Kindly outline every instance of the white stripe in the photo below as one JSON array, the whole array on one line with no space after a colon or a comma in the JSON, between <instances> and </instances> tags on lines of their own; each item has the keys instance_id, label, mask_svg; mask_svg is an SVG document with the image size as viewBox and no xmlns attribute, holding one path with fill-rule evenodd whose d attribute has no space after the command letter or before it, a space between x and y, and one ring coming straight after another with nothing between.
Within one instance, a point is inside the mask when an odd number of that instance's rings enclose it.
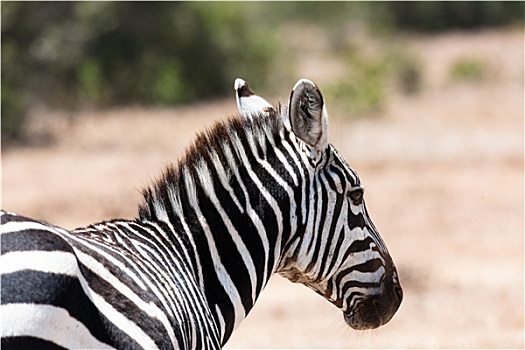
<instances>
[{"instance_id":1,"label":"white stripe","mask_svg":"<svg viewBox=\"0 0 525 350\"><path fill-rule=\"evenodd\" d=\"M152 302L147 303L109 271L106 267L92 257L80 251L77 251L77 256L82 263L95 274L109 283L112 287L131 301L140 309L153 318L157 319L162 323L175 347L177 343L173 329L164 312L161 310ZM101 296L100 298L97 302L93 301L99 308L101 306L97 303L107 303ZM126 323L128 322L132 324L132 328L140 328L129 320L125 318ZM111 313L115 312L123 318L123 316L111 306ZM135 337L134 333L128 333L130 336ZM148 341L152 341L148 336L144 334L147 338ZM111 320L110 315L106 315L106 316ZM120 327L120 323L114 323ZM117 315L115 319L120 319Z\"/></svg>"},{"instance_id":2,"label":"white stripe","mask_svg":"<svg viewBox=\"0 0 525 350\"><path fill-rule=\"evenodd\" d=\"M145 258L143 262L144 273L141 273L149 287L149 289L159 300L164 308L168 312L170 316L176 319L179 324L185 321L181 312L179 312L181 307L188 308L189 299L187 295L182 295L182 291L171 283L168 275L166 270L165 275L159 274L155 275L154 272L161 271L159 266L155 265L151 256L155 255L157 259L161 260L156 254L157 252L149 246L142 243L136 242L135 247L140 256ZM179 302L176 304L174 303L174 299ZM150 273L152 269L154 273ZM149 265L147 269L146 264Z\"/></svg>"},{"instance_id":3,"label":"white stripe","mask_svg":"<svg viewBox=\"0 0 525 350\"><path fill-rule=\"evenodd\" d=\"M66 230L53 226L47 225L42 223L31 221L22 221L24 222L16 221L11 221L1 225L0 234L6 234L11 232L15 232L23 230L42 230L50 232L54 232L56 233L65 231Z\"/></svg>"},{"instance_id":4,"label":"white stripe","mask_svg":"<svg viewBox=\"0 0 525 350\"><path fill-rule=\"evenodd\" d=\"M275 141L273 136L265 129L267 138L272 146L275 153L277 157L280 161L282 165L286 170L292 178L294 183L294 187L298 185L298 174L296 174L286 158L283 152L275 145ZM283 136L281 140L283 146L290 152L289 147L291 146L286 141ZM296 159L294 154L293 158Z\"/></svg>"},{"instance_id":5,"label":"white stripe","mask_svg":"<svg viewBox=\"0 0 525 350\"><path fill-rule=\"evenodd\" d=\"M282 179L282 178L273 168L266 160L257 159L258 163L269 173L282 188L286 190L289 198L290 212L290 228L291 232L295 232L297 228L297 216L295 215L297 206L295 201L294 194L293 190L287 182ZM276 262L279 262L279 258L281 254L281 249L282 239L277 239L274 250L274 255L276 258ZM282 234L282 228L283 227L279 228L279 233Z\"/></svg>"},{"instance_id":6,"label":"white stripe","mask_svg":"<svg viewBox=\"0 0 525 350\"><path fill-rule=\"evenodd\" d=\"M167 187L168 192L168 196L172 207L175 212L175 214L179 217L184 230L185 235L187 238L191 246L191 253L194 254L196 261L200 261L194 238L186 221L184 217L181 202L180 196L180 192L172 186ZM204 294L204 282L201 263L196 266L191 266L191 270L192 269L197 271L197 283L200 287L203 294ZM185 256L184 261L189 263L191 260L186 249L183 249ZM180 236L176 232L175 237L180 240ZM168 224L174 233L174 229L169 222ZM181 246L185 247L186 245L181 242Z\"/></svg>"},{"instance_id":7,"label":"white stripe","mask_svg":"<svg viewBox=\"0 0 525 350\"><path fill-rule=\"evenodd\" d=\"M261 240L266 260L269 252L269 242L267 237L265 228L258 214L252 207L250 201L250 197L238 171L237 165L235 163L233 155L231 151L230 147L225 147L223 150L231 169L234 173L235 178L243 193L245 201L244 206L246 213L254 225ZM264 266L263 277L267 276L267 271L268 267L266 263Z\"/></svg>"},{"instance_id":8,"label":"white stripe","mask_svg":"<svg viewBox=\"0 0 525 350\"><path fill-rule=\"evenodd\" d=\"M380 290L379 285L381 278L385 274L384 262L375 272L367 272L353 271L345 275L341 280L339 284L335 286L331 297L333 298L342 293L342 289L348 281L356 281L368 283L378 283L378 288L366 287L353 287L348 289L345 293L344 299L347 299L350 293L358 291L364 294L369 295L379 294ZM352 260L356 262L355 265L369 261L376 258L383 260L379 253L373 250L371 245L370 249L360 252L352 254Z\"/></svg>"},{"instance_id":9,"label":"white stripe","mask_svg":"<svg viewBox=\"0 0 525 350\"><path fill-rule=\"evenodd\" d=\"M334 231L334 235L331 242L329 242L331 248L324 252L328 255L327 262L325 268L325 270L320 272L323 276L331 276L338 270L340 266L337 262L338 259L343 256L342 252L346 252L348 250L348 246L345 245L345 241L348 242L348 239L344 239L340 247L339 256L334 256L335 245L338 244L340 235L341 235L345 238L345 230L344 232L345 224L344 215L347 211L348 200L343 200L342 206L340 212L340 214L337 219L336 226ZM337 263L332 263L335 261ZM332 267L332 270L329 268ZM343 233L340 232L343 231Z\"/></svg>"},{"instance_id":10,"label":"white stripe","mask_svg":"<svg viewBox=\"0 0 525 350\"><path fill-rule=\"evenodd\" d=\"M5 274L27 269L30 270L74 276L77 274L78 268L77 262L75 257L72 253L57 251L23 251L21 252L11 252L4 254L0 257L0 273Z\"/></svg>"},{"instance_id":11,"label":"white stripe","mask_svg":"<svg viewBox=\"0 0 525 350\"><path fill-rule=\"evenodd\" d=\"M308 211L309 215L307 217L306 229L302 238L300 241L297 241L297 246L294 250L293 254L298 254L299 258L298 264L304 264L303 269L306 269L309 261L310 261L307 256L308 254L307 249L309 244L312 239L314 239L313 235L316 231L317 217L318 217L317 212L318 212L315 208L316 203L314 199L318 186L318 181L315 177L310 183L310 191L309 189L310 198L308 198L308 204L309 206Z\"/></svg>"},{"instance_id":12,"label":"white stripe","mask_svg":"<svg viewBox=\"0 0 525 350\"><path fill-rule=\"evenodd\" d=\"M280 209L279 205L273 197L266 189L257 176L251 167L241 142L239 139L237 134L232 134L233 140L239 147L237 148L238 154L241 158L242 162L246 169L251 179L259 190L261 194L269 204L275 214L278 228L277 237L282 238L283 226L283 215ZM272 272L274 271L279 261L280 251L279 254L275 255L275 260L272 267ZM280 242L277 242L276 246L280 244ZM254 153L255 156L258 153Z\"/></svg>"},{"instance_id":13,"label":"white stripe","mask_svg":"<svg viewBox=\"0 0 525 350\"><path fill-rule=\"evenodd\" d=\"M205 187L206 193L221 217L235 245L237 250L241 256L248 271L251 283L252 297L252 301L256 301L256 292L257 274L255 268L255 266L249 251L241 237L228 216L225 212L215 192L213 184L211 180L207 180L210 172L206 163L202 162L197 165L197 171L200 182L205 183L209 181L209 185Z\"/></svg>"},{"instance_id":14,"label":"white stripe","mask_svg":"<svg viewBox=\"0 0 525 350\"><path fill-rule=\"evenodd\" d=\"M385 273L385 268L381 265L380 268L373 272L369 272L353 271L345 276L341 281L341 285L344 285L347 281L352 281L364 283L371 283L369 284L375 283L379 285L380 279Z\"/></svg>"},{"instance_id":15,"label":"white stripe","mask_svg":"<svg viewBox=\"0 0 525 350\"><path fill-rule=\"evenodd\" d=\"M65 348L88 349L111 349L110 346L97 340L83 324L74 318L70 316L67 310L50 305L34 304L7 304L0 307L2 318L1 337L16 336L28 336L43 339L54 343Z\"/></svg>"},{"instance_id":16,"label":"white stripe","mask_svg":"<svg viewBox=\"0 0 525 350\"><path fill-rule=\"evenodd\" d=\"M155 196L153 200L153 205L156 217L157 217L159 221L169 222L167 211L164 204L159 197ZM166 238L167 238L164 233L163 231L159 232Z\"/></svg>"},{"instance_id":17,"label":"white stripe","mask_svg":"<svg viewBox=\"0 0 525 350\"><path fill-rule=\"evenodd\" d=\"M125 316L116 310L114 308L111 304L107 303L104 298L99 295L92 290L82 275L80 273L78 277L84 291L88 297L97 308L101 314L102 314L121 331L127 334L142 347L146 349L153 349L158 347L151 338L139 327Z\"/></svg>"},{"instance_id":18,"label":"white stripe","mask_svg":"<svg viewBox=\"0 0 525 350\"><path fill-rule=\"evenodd\" d=\"M280 109L280 117L283 121L284 128L289 132L291 132L291 124L290 117L288 111L288 107L286 106L282 106ZM284 137L282 137L283 139L284 141Z\"/></svg>"},{"instance_id":19,"label":"white stripe","mask_svg":"<svg viewBox=\"0 0 525 350\"><path fill-rule=\"evenodd\" d=\"M184 169L186 190L189 194L188 199L190 205L195 212L200 225L204 232L208 245L215 272L226 293L229 297L232 303L235 315L234 328L245 318L245 310L242 303L241 298L228 272L222 262L219 253L215 244L214 238L206 219L200 209L195 190L195 184L186 167ZM223 339L224 333L224 329L221 329L221 340Z\"/></svg>"},{"instance_id":20,"label":"white stripe","mask_svg":"<svg viewBox=\"0 0 525 350\"><path fill-rule=\"evenodd\" d=\"M218 316L220 330L221 332L221 341L225 331L225 322L222 314L220 309L218 305L216 303L216 310L215 310Z\"/></svg>"},{"instance_id":21,"label":"white stripe","mask_svg":"<svg viewBox=\"0 0 525 350\"><path fill-rule=\"evenodd\" d=\"M162 271L163 266L157 265L156 261L165 262L169 261L158 255L159 251L158 247L153 248L149 245L135 241L134 242L134 249L141 258L143 272L139 272L148 285L151 292L156 295L164 307L170 315L177 319L178 323L182 321L180 313L173 314L174 312L180 305L175 306L174 300L182 301L182 302L186 308L187 296L181 296L181 291L174 285L169 283L173 280L170 280L169 271Z\"/></svg>"},{"instance_id":22,"label":"white stripe","mask_svg":"<svg viewBox=\"0 0 525 350\"><path fill-rule=\"evenodd\" d=\"M213 331L208 333L213 334L215 340L215 334L219 331L216 327L211 310L207 307L207 303L204 299L205 294L203 273L201 264L198 263L197 266L191 266L192 269L197 271L197 284L195 290L192 289L191 293L194 297L194 300L199 300L192 305L198 310L200 314L206 313L203 319L212 320L212 322L201 325L200 323L199 327L205 327L207 331L211 328ZM179 190L172 186L168 186L168 192L171 205L180 219L186 236L191 246L191 254L195 254L194 258L198 261L200 261L200 259L193 235L189 227L184 218ZM185 262L189 262L191 261L185 248L183 249L186 256ZM183 171L188 178L189 175L187 168L183 168ZM224 329L222 329L220 335L222 341L222 336L224 333ZM188 186L193 186L193 181L191 184L185 183ZM186 243L182 244L182 246L186 248ZM197 293L197 288L199 288L200 293ZM179 238L179 235L175 235ZM179 274L175 274L177 277Z\"/></svg>"},{"instance_id":23,"label":"white stripe","mask_svg":"<svg viewBox=\"0 0 525 350\"><path fill-rule=\"evenodd\" d=\"M212 150L211 155L213 164L218 174L221 184L228 193L241 213L244 213L244 209L239 202L232 188L229 183L230 176L226 174L226 172L216 152ZM228 145L224 145L223 148L228 148Z\"/></svg>"},{"instance_id":24,"label":"white stripe","mask_svg":"<svg viewBox=\"0 0 525 350\"><path fill-rule=\"evenodd\" d=\"M299 170L301 179L302 199L301 208L303 215L303 220L301 224L305 225L307 218L307 199L308 201L307 194L306 182L305 180L307 176L312 177L310 173L304 174L302 165L308 166L310 164L303 153L299 151L300 148L297 142L297 138L291 132L289 135L291 142L283 142L284 147L286 148L289 154L293 159L295 163Z\"/></svg>"},{"instance_id":25,"label":"white stripe","mask_svg":"<svg viewBox=\"0 0 525 350\"><path fill-rule=\"evenodd\" d=\"M104 250L99 248L98 246L86 240L81 237L68 232L64 234L69 238L75 241L84 246L90 250L95 252L99 254L111 263L117 267L125 274L133 280L138 286L144 290L147 289L144 283L135 273L135 271L130 270L123 262L117 259L110 254L109 254ZM114 253L120 255L123 260L130 262L130 259L123 254L122 251L119 251L108 245L104 245L106 250L110 250ZM75 248L75 252L78 254L79 250ZM84 232L80 230L76 232ZM99 230L102 232L103 228ZM100 232L95 230L94 232Z\"/></svg>"}]
</instances>

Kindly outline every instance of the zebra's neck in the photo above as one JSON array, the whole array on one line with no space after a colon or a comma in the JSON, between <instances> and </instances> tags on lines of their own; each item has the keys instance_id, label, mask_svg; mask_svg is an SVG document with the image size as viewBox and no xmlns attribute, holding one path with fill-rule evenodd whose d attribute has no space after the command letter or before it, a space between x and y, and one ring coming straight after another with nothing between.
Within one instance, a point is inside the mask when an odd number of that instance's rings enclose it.
<instances>
[{"instance_id":1,"label":"zebra's neck","mask_svg":"<svg viewBox=\"0 0 525 350\"><path fill-rule=\"evenodd\" d=\"M296 144L290 141L289 134L282 122L281 109L277 108L275 113L248 120L237 117L218 124L206 133L201 134L177 166L168 168L159 182L144 192L145 199L139 210L141 220L169 222L176 234L183 237L187 247L190 262L194 267L194 275L207 299L221 332L223 344L228 339L231 333L247 315L268 280L281 263L283 248L289 237L295 234L304 224L300 199L306 187L300 176L307 173L295 150Z\"/></svg>"}]
</instances>

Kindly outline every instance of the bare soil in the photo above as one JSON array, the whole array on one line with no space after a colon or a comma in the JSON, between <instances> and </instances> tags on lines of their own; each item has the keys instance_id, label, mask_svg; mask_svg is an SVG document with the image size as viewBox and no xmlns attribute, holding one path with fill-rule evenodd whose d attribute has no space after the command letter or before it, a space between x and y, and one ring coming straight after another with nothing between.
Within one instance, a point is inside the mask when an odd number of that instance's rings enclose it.
<instances>
[{"instance_id":1,"label":"bare soil","mask_svg":"<svg viewBox=\"0 0 525 350\"><path fill-rule=\"evenodd\" d=\"M312 291L276 276L272 279L251 313L226 345L231 348L524 348L524 33L522 29L451 34L406 40L406 46L418 54L424 67L423 86L419 94L407 96L392 92L379 117L355 120L345 119L343 115L331 115L331 141L360 175L366 187L367 206L397 265L405 295L401 307L390 323L374 331L357 332L346 327L340 312ZM2 152L2 208L70 228L116 217L135 218L141 189L158 176L165 164L177 159L196 133L220 118L237 112L232 94L232 99L169 109L128 108L101 112L78 112L74 119L64 112L36 111L31 125L36 141L48 133L58 141L44 147L11 148ZM490 73L484 79L467 82L452 81L449 74L452 63L464 57L477 57L485 61ZM298 70L297 77L310 77L308 69ZM315 67L310 64L297 64L302 67ZM323 74L316 70L312 78ZM281 91L284 100L289 91Z\"/></svg>"}]
</instances>

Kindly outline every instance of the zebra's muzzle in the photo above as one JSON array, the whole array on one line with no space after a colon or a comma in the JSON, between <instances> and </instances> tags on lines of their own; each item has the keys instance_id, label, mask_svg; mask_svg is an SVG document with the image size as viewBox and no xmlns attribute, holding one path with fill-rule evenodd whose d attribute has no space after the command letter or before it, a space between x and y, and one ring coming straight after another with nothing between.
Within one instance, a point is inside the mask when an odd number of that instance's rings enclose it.
<instances>
[{"instance_id":1,"label":"zebra's muzzle","mask_svg":"<svg viewBox=\"0 0 525 350\"><path fill-rule=\"evenodd\" d=\"M343 313L345 321L349 326L356 330L363 330L374 329L384 324L383 320L374 302L372 300L371 305L362 305L358 308L348 313L346 312Z\"/></svg>"},{"instance_id":2,"label":"zebra's muzzle","mask_svg":"<svg viewBox=\"0 0 525 350\"><path fill-rule=\"evenodd\" d=\"M393 278L389 278L383 285L383 291L381 294L371 295L365 298L349 312L343 312L345 322L354 329L361 330L374 329L389 322L398 309L403 298L403 294L402 289L397 279L396 273Z\"/></svg>"}]
</instances>

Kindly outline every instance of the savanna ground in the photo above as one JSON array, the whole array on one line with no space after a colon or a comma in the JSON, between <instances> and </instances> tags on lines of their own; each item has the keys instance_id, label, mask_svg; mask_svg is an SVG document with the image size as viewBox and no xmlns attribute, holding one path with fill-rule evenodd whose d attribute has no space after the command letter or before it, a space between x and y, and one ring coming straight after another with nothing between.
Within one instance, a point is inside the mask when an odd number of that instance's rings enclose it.
<instances>
[{"instance_id":1,"label":"savanna ground","mask_svg":"<svg viewBox=\"0 0 525 350\"><path fill-rule=\"evenodd\" d=\"M253 310L228 343L226 347L297 348L497 348L524 348L524 124L524 32L521 28L474 33L452 33L429 37L404 38L402 44L418 55L422 69L422 86L418 94L406 95L392 91L381 109L370 118L348 119L339 107L331 111L330 140L360 175L366 187L367 206L397 265L405 295L402 305L390 323L374 331L357 332L346 327L341 313L306 287L295 285L277 276L272 279ZM2 208L70 228L116 217L135 217L141 189L158 176L165 163L176 160L197 132L221 117L236 112L233 92L231 99L169 109L128 108L95 113L79 112L82 118L70 118L68 113L42 111L34 114L30 125L37 144L49 136L57 141L44 147L10 148L2 151L3 191ZM296 64L298 77L309 77L321 86L336 74L341 62L323 57L322 51L313 51ZM473 58L483 63L482 76L471 79L453 79L450 74L454 61ZM285 101L290 90L282 90L278 95Z\"/></svg>"}]
</instances>

